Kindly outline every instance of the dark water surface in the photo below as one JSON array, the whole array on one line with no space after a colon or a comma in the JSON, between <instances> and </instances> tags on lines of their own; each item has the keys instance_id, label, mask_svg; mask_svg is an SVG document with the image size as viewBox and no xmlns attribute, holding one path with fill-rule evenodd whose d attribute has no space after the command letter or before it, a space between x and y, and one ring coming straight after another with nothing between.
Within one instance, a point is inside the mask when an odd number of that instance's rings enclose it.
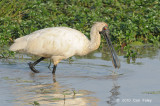
<instances>
[{"instance_id":1,"label":"dark water surface","mask_svg":"<svg viewBox=\"0 0 160 106\"><path fill-rule=\"evenodd\" d=\"M98 51L84 57L73 57L72 61L64 60L58 65L56 73L56 78L52 76L51 71L47 68L49 64L49 60L41 62L36 68L41 71L38 73L32 73L28 67L27 62L34 61L30 56L23 55L23 59L21 58L21 54L17 54L18 59L0 59L0 102L0 106L29 106L36 105L40 104L40 106L159 106L160 102L160 50L152 48L153 49L146 49L141 53L144 55L139 55L137 59L135 60L130 59L130 61L123 57L119 55L119 58L121 62L121 67L118 71L113 68L111 60L108 55ZM117 74L112 74L114 70Z\"/></svg>"}]
</instances>

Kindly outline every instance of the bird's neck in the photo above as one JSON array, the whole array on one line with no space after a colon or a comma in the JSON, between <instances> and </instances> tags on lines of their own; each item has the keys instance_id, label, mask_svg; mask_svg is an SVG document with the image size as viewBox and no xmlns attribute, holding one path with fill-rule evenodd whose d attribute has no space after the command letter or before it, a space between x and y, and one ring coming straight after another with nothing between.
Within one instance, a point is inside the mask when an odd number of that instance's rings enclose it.
<instances>
[{"instance_id":1,"label":"bird's neck","mask_svg":"<svg viewBox=\"0 0 160 106\"><path fill-rule=\"evenodd\" d=\"M95 25L96 26L92 26L90 34L90 42L89 46L90 52L95 50L99 48L100 45L101 37L98 30L97 31L97 26Z\"/></svg>"}]
</instances>

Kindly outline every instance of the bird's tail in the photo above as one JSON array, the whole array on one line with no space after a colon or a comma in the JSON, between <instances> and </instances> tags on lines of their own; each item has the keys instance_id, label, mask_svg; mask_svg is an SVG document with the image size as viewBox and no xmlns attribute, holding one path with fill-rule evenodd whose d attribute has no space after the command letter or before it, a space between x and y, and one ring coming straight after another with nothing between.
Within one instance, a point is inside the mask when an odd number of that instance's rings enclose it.
<instances>
[{"instance_id":1,"label":"bird's tail","mask_svg":"<svg viewBox=\"0 0 160 106\"><path fill-rule=\"evenodd\" d=\"M26 39L23 38L25 37L21 37L21 38L16 39L12 45L10 46L9 50L12 51L25 51L25 50L27 43Z\"/></svg>"}]
</instances>

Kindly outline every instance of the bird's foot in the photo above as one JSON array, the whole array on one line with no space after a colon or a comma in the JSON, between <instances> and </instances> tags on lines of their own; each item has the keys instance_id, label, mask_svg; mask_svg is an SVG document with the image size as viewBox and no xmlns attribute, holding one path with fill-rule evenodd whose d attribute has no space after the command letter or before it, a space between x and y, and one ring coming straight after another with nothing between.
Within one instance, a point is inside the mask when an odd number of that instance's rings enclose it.
<instances>
[{"instance_id":1,"label":"bird's foot","mask_svg":"<svg viewBox=\"0 0 160 106\"><path fill-rule=\"evenodd\" d=\"M29 63L28 64L31 70L35 73L39 73L39 71L35 69L33 64L31 62Z\"/></svg>"}]
</instances>

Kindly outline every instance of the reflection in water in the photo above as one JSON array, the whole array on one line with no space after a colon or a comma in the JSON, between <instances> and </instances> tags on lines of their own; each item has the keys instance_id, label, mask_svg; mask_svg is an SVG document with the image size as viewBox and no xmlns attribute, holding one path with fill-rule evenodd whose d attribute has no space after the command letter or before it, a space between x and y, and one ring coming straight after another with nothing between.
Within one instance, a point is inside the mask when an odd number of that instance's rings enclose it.
<instances>
[{"instance_id":1,"label":"reflection in water","mask_svg":"<svg viewBox=\"0 0 160 106\"><path fill-rule=\"evenodd\" d=\"M134 63L136 62L136 58L134 58L128 57L127 59L126 57L126 61L129 65L131 62Z\"/></svg>"},{"instance_id":2,"label":"reflection in water","mask_svg":"<svg viewBox=\"0 0 160 106\"><path fill-rule=\"evenodd\" d=\"M30 79L31 77L33 81L32 84L25 84L24 81L22 85L22 83L19 83L19 86L17 90L16 88L16 92L19 91L16 95L18 101L15 102L22 106L25 105L35 105L35 103L37 103L43 106L43 105L52 106L87 106L88 103L93 104L93 99L95 102L94 101L94 105L92 106L96 106L97 102L96 101L97 100L95 97L91 97L89 98L85 96L91 92L86 90L82 90L76 91L75 89L66 87L67 86L61 86L59 82L56 81L56 77L54 74L52 77L53 79L53 83L49 84L44 84L40 83L42 79L45 81L45 79L52 79L50 78L51 76L49 75L38 75L34 73L31 72L30 75Z\"/></svg>"},{"instance_id":3,"label":"reflection in water","mask_svg":"<svg viewBox=\"0 0 160 106\"><path fill-rule=\"evenodd\" d=\"M57 75L53 74L53 83L56 83L56 76Z\"/></svg>"},{"instance_id":4,"label":"reflection in water","mask_svg":"<svg viewBox=\"0 0 160 106\"><path fill-rule=\"evenodd\" d=\"M12 105L11 103L16 106L28 106L35 105L34 103L38 102L42 106L80 106L78 105L85 106L91 104L90 106L96 106L98 102L107 105L114 106L118 104L117 100L121 96L129 93L124 90L119 91L120 87L126 87L127 87L123 80L119 79L119 75L110 75L108 71L112 70L112 67L106 65L106 63L102 60L111 60L108 51L107 53L105 49L103 52L95 52L90 55L84 59L78 59L74 56L75 61L73 66L68 68L64 68L60 67L61 73L57 76L52 76L51 77L51 72L42 71L38 74L32 73L28 68L27 61L30 61L30 58L24 58L23 62L17 55L17 59L0 59L0 81L1 85L0 89L1 99L3 105L7 104ZM137 93L141 92L146 91L146 86L153 86L154 89L160 89L157 88L159 77L157 73L159 73L158 67L160 58L160 51L153 48L146 49L140 49L139 53L143 50L142 54L138 54L138 58L135 60L128 60L128 65L123 56L120 57L123 66L120 71L129 78L130 83L135 83L135 80L138 85L133 85L132 88L136 88L139 84L140 89ZM97 90L94 86L95 82L99 83L106 84L106 81L112 84L108 86L101 89L103 90ZM44 65L43 61L38 67L42 69L46 69L46 62ZM110 95L109 96L104 94L103 91L106 91L106 87ZM62 65L68 66L67 61L62 61ZM119 86L117 82L121 82L121 86L120 86ZM140 96L145 97L144 94L139 94ZM131 96L134 92L130 91ZM138 82L136 80L142 80L143 81ZM158 98L154 94L153 97ZM81 67L85 66L85 68L78 68ZM134 72L134 75L131 75L132 72ZM144 78L144 71L146 76ZM123 55L122 53L117 55ZM56 77L57 77L58 81L56 81ZM106 96L108 97L106 101ZM99 69L99 71L96 70Z\"/></svg>"},{"instance_id":5,"label":"reflection in water","mask_svg":"<svg viewBox=\"0 0 160 106\"><path fill-rule=\"evenodd\" d=\"M113 81L113 86L111 90L110 89L111 96L109 96L109 100L106 102L111 106L115 106L117 103L118 95L120 95L119 90L120 87L117 83L117 81L118 75L113 75L112 79Z\"/></svg>"}]
</instances>

